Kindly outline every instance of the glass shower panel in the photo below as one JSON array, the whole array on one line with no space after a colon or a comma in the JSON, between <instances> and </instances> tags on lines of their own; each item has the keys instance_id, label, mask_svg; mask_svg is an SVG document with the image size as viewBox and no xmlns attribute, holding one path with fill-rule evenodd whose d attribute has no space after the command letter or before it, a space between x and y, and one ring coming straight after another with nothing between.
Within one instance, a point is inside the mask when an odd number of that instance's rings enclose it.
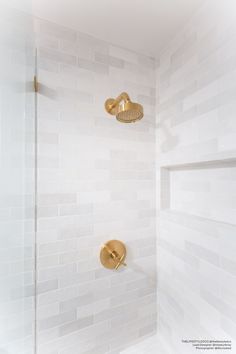
<instances>
[{"instance_id":1,"label":"glass shower panel","mask_svg":"<svg viewBox=\"0 0 236 354\"><path fill-rule=\"evenodd\" d=\"M0 16L0 354L35 354L35 96L32 83L35 69L34 65L33 23L31 16L24 14L17 10L10 9L1 5Z\"/></svg>"}]
</instances>

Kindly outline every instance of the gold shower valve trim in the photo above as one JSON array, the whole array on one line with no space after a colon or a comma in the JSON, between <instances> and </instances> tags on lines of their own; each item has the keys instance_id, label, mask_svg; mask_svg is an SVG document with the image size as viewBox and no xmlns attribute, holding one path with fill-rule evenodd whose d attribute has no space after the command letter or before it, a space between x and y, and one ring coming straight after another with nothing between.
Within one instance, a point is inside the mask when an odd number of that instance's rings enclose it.
<instances>
[{"instance_id":1,"label":"gold shower valve trim","mask_svg":"<svg viewBox=\"0 0 236 354\"><path fill-rule=\"evenodd\" d=\"M112 115L115 115L117 120L124 123L129 123L134 122L143 118L143 108L141 104L135 103L131 101L129 96L126 92L122 92L117 98L110 98L106 100L105 104L105 108L108 113Z\"/></svg>"},{"instance_id":2,"label":"gold shower valve trim","mask_svg":"<svg viewBox=\"0 0 236 354\"><path fill-rule=\"evenodd\" d=\"M106 268L111 269L115 269L117 270L121 265L126 266L125 260L126 254L126 248L124 244L120 241L116 240L112 240L107 242L102 246L100 253L100 258L102 265Z\"/></svg>"}]
</instances>

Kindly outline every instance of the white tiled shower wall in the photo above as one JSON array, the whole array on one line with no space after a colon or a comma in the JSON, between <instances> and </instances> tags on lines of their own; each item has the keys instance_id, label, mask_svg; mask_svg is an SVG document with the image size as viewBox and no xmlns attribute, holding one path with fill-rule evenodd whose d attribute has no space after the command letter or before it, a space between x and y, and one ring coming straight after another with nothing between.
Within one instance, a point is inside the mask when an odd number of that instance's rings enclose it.
<instances>
[{"instance_id":1,"label":"white tiled shower wall","mask_svg":"<svg viewBox=\"0 0 236 354\"><path fill-rule=\"evenodd\" d=\"M114 354L148 335L156 332L156 273L155 186L155 64L153 59L114 46L84 34L67 29L42 20L36 20L36 28L40 90L38 97L38 265L38 354L102 354L107 353ZM146 118L137 124L121 124L105 112L104 103L107 98L119 95L123 91L127 91L133 100L143 104ZM99 262L99 254L102 243L111 239L121 239L127 246L127 267L116 272L104 269Z\"/></svg>"},{"instance_id":2,"label":"white tiled shower wall","mask_svg":"<svg viewBox=\"0 0 236 354\"><path fill-rule=\"evenodd\" d=\"M182 340L203 339L232 340L233 346L230 352L236 353L236 264L235 260L236 248L236 95L236 5L234 1L220 1L210 0L194 15L161 55L159 67L157 71L157 166L158 186L157 201L159 205L157 237L158 281L158 332L163 348L159 353L164 354L189 354L197 351L191 344L182 343ZM217 350L220 354L226 350Z\"/></svg>"},{"instance_id":3,"label":"white tiled shower wall","mask_svg":"<svg viewBox=\"0 0 236 354\"><path fill-rule=\"evenodd\" d=\"M233 1L217 1L209 0L167 47L160 59L156 84L154 76L155 63L152 59L121 49L80 33L40 20L36 21L40 91L38 98L38 282L37 312L38 354L105 354L128 353L189 354L194 351L189 344L182 344L182 339L236 339L235 238L235 174L236 108L235 99L236 49L235 6ZM123 125L105 113L103 105L106 98L115 96L125 89L133 99L144 104L145 118L137 124ZM102 268L98 259L101 243L112 238L122 239L128 247L127 268L115 273ZM154 335L136 346L130 346L156 331L156 294L155 165L159 189L157 194L158 214L158 322L159 344ZM29 352L32 348L32 292L14 302L18 309L18 301L29 305L29 332L21 332L22 322L14 321L21 326L10 334L28 336ZM32 244L27 251L30 271L20 286L32 283ZM157 87L157 121L155 124L155 87ZM10 269L16 269L23 277L19 263ZM157 130L157 154L155 150L156 126ZM8 308L14 310L11 302Z\"/></svg>"}]
</instances>

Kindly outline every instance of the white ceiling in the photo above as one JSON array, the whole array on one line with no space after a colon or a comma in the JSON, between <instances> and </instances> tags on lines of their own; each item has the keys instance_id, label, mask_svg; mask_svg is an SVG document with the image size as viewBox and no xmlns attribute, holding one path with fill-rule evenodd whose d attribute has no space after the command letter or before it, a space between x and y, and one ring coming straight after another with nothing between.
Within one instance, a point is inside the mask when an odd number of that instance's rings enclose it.
<instances>
[{"instance_id":1,"label":"white ceiling","mask_svg":"<svg viewBox=\"0 0 236 354\"><path fill-rule=\"evenodd\" d=\"M34 15L48 20L86 33L101 39L132 50L149 55L158 56L160 51L174 35L176 31L186 22L191 15L202 2L204 0L34 0Z\"/></svg>"}]
</instances>

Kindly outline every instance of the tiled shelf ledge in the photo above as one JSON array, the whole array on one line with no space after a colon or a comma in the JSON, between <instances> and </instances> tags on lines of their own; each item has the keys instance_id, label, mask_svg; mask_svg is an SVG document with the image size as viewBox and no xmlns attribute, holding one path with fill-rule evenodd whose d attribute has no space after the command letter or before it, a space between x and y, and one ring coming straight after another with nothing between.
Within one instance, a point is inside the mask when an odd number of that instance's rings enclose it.
<instances>
[{"instance_id":1,"label":"tiled shelf ledge","mask_svg":"<svg viewBox=\"0 0 236 354\"><path fill-rule=\"evenodd\" d=\"M228 224L236 225L236 213L235 208L236 190L234 178L236 174L236 158L227 158L223 159L207 160L181 164L169 165L161 168L160 175L161 210L167 210L174 211L204 218L208 220L213 220L217 222L222 222ZM235 194L235 198L231 197Z\"/></svg>"}]
</instances>

